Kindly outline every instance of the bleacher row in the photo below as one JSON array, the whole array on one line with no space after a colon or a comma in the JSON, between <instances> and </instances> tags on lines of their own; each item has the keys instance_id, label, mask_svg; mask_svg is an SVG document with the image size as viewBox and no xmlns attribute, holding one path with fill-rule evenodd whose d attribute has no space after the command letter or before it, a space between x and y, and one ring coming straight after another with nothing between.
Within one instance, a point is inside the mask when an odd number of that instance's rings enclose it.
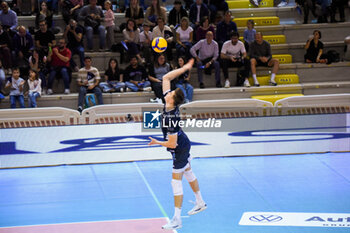
<instances>
[{"instance_id":1,"label":"bleacher row","mask_svg":"<svg viewBox=\"0 0 350 233\"><path fill-rule=\"evenodd\" d=\"M271 6L271 0L262 0L260 8L252 8L248 0L236 0L228 2L238 28L238 32L242 35L248 19L254 19L257 31L263 32L265 40L271 43L272 52L280 61L280 70L276 78L278 86L274 87L266 86L270 72L270 68L258 67L258 80L262 86L246 88L242 87L235 87L220 89L215 88L214 75L205 75L204 82L208 88L198 89L199 84L197 80L196 69L192 69L191 84L195 87L194 94L194 100L249 98L261 98L278 95L273 99L283 98L289 95L300 95L346 93L350 91L350 80L348 74L350 70L350 63L344 61L327 65L323 64L307 64L303 63L305 51L303 46L311 33L316 29L321 30L323 34L322 41L325 46L325 51L336 50L342 58L344 51L344 39L349 33L350 22L331 24L299 24L302 20L301 16L297 13L294 7L275 8ZM57 106L76 109L77 103L77 86L75 80L78 74L74 73L71 85L71 94L63 96L63 83L61 79L54 89L55 95L41 97L38 102L38 107L48 107ZM140 92L134 93L128 92L126 93L105 93L103 97L105 104L149 102L149 99L154 97L154 93L146 92ZM119 53L107 52L87 52L86 55L92 57L94 66L103 74L111 57L119 58ZM19 25L32 26L34 21L34 16L19 16ZM55 25L63 29L65 25L61 16L54 16ZM124 14L116 14L115 22L118 26L125 21ZM236 69L230 68L230 83L234 85L236 78ZM9 108L9 102L8 98L0 104L0 108ZM121 41L122 37L121 33L115 33L115 41ZM78 56L73 58L78 60ZM61 32L58 37L62 36Z\"/></svg>"}]
</instances>

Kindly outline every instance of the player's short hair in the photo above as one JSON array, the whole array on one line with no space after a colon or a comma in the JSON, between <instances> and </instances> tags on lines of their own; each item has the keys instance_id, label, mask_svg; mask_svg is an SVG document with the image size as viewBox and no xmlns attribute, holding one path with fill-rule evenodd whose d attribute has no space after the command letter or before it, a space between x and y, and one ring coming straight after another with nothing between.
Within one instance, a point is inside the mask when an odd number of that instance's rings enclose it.
<instances>
[{"instance_id":1,"label":"player's short hair","mask_svg":"<svg viewBox=\"0 0 350 233\"><path fill-rule=\"evenodd\" d=\"M176 88L175 91L175 95L173 96L174 100L174 105L177 106L183 103L184 99L184 95L183 91L179 88Z\"/></svg>"}]
</instances>

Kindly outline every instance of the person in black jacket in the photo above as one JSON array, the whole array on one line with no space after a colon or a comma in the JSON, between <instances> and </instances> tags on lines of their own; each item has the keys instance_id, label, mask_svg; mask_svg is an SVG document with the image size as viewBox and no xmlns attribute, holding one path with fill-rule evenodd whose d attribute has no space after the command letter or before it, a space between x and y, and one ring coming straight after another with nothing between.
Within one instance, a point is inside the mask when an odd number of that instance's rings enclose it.
<instances>
[{"instance_id":1,"label":"person in black jacket","mask_svg":"<svg viewBox=\"0 0 350 233\"><path fill-rule=\"evenodd\" d=\"M210 11L210 19L211 23L215 23L216 16L218 11L222 11L225 12L229 10L227 2L224 0L204 0L204 3L207 4L208 7Z\"/></svg>"},{"instance_id":2,"label":"person in black jacket","mask_svg":"<svg viewBox=\"0 0 350 233\"><path fill-rule=\"evenodd\" d=\"M184 17L188 17L187 11L184 9L181 3L181 1L177 0L174 1L174 6L172 10L170 11L168 19L168 23L170 27L174 27L174 28L181 23L181 18Z\"/></svg>"},{"instance_id":3,"label":"person in black jacket","mask_svg":"<svg viewBox=\"0 0 350 233\"><path fill-rule=\"evenodd\" d=\"M209 17L209 10L207 5L202 2L202 0L196 0L195 3L192 4L190 8L189 14L189 18L191 23L191 27L194 29L198 26L199 26L201 19L205 16ZM200 6L200 11L198 15L198 12L198 6Z\"/></svg>"}]
</instances>

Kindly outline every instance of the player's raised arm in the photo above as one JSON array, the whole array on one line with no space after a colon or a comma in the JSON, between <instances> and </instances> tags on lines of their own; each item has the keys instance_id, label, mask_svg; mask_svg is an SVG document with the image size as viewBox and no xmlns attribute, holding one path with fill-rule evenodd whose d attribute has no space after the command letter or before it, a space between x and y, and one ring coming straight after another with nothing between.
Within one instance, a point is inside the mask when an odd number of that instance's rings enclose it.
<instances>
[{"instance_id":1,"label":"player's raised arm","mask_svg":"<svg viewBox=\"0 0 350 233\"><path fill-rule=\"evenodd\" d=\"M171 89L171 85L170 83L171 81L185 72L191 69L194 63L194 59L192 58L182 67L171 71L163 76L162 86L163 92L163 93Z\"/></svg>"}]
</instances>

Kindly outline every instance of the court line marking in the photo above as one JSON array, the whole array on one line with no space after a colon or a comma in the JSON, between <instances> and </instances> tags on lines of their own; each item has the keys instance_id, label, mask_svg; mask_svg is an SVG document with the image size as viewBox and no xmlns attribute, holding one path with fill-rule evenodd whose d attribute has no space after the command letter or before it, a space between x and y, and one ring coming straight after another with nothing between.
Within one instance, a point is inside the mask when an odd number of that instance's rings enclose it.
<instances>
[{"instance_id":1,"label":"court line marking","mask_svg":"<svg viewBox=\"0 0 350 233\"><path fill-rule=\"evenodd\" d=\"M168 221L169 222L170 220L168 216L158 199L151 187L137 163L138 162L133 162L133 163L141 177L152 196L157 205L164 216ZM175 233L177 233L177 231L175 230L172 231Z\"/></svg>"},{"instance_id":2,"label":"court line marking","mask_svg":"<svg viewBox=\"0 0 350 233\"><path fill-rule=\"evenodd\" d=\"M133 162L133 163L142 179L144 182L147 188L151 194L154 200L162 213L164 217L169 219L169 217L160 203L158 199L150 186L143 173L139 167L136 162Z\"/></svg>"},{"instance_id":3,"label":"court line marking","mask_svg":"<svg viewBox=\"0 0 350 233\"><path fill-rule=\"evenodd\" d=\"M64 223L66 222L61 223L43 224L36 224L28 225L10 226L0 227L0 229L5 228L12 228L23 227L40 226L50 226L55 225L72 224L90 223L108 222L114 222L127 221L144 220L161 219L169 219L166 217L158 217L154 218L144 218L126 219L109 220L91 221L86 221L74 222L70 222Z\"/></svg>"}]
</instances>

